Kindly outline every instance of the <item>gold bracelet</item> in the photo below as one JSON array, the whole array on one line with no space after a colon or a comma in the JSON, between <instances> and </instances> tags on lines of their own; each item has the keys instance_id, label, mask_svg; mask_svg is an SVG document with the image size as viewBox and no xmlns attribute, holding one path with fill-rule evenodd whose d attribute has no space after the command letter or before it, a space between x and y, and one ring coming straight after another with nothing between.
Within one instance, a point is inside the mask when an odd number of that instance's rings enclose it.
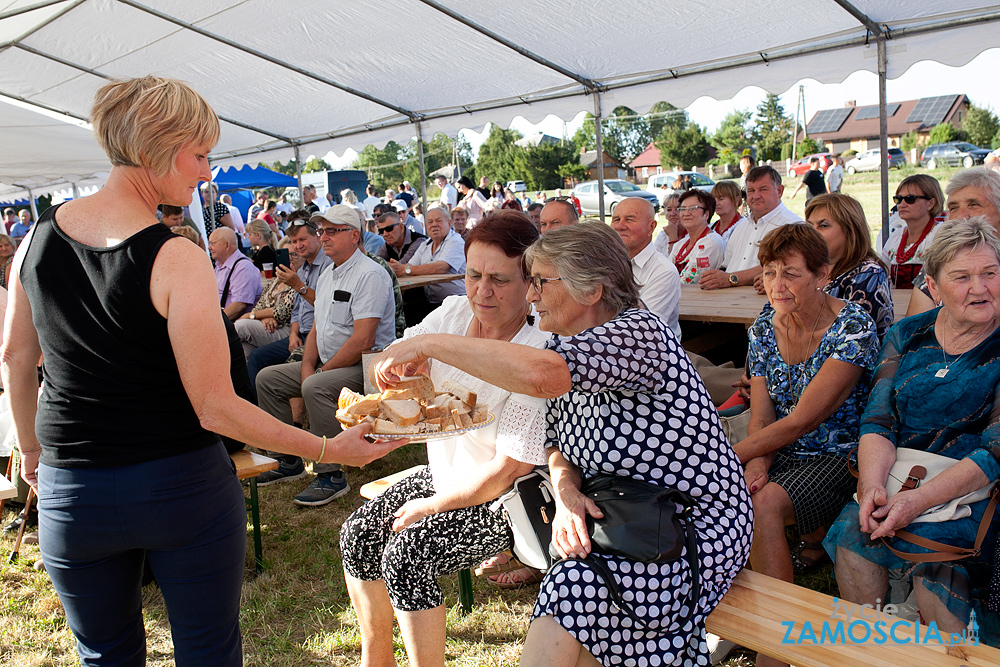
<instances>
[{"instance_id":1,"label":"gold bracelet","mask_svg":"<svg viewBox=\"0 0 1000 667\"><path fill-rule=\"evenodd\" d=\"M322 446L319 458L316 460L321 463L324 456L327 444L327 436L324 435L322 439Z\"/></svg>"}]
</instances>

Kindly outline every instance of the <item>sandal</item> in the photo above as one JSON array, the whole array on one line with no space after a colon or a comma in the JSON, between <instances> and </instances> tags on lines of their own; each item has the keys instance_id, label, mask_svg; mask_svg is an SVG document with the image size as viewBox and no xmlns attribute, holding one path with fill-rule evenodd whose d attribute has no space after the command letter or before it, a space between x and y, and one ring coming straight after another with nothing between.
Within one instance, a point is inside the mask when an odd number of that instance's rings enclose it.
<instances>
[{"instance_id":1,"label":"sandal","mask_svg":"<svg viewBox=\"0 0 1000 667\"><path fill-rule=\"evenodd\" d=\"M510 590L516 590L542 581L544 577L544 573L531 567L524 567L489 577L489 582L501 589Z\"/></svg>"},{"instance_id":2,"label":"sandal","mask_svg":"<svg viewBox=\"0 0 1000 667\"><path fill-rule=\"evenodd\" d=\"M475 568L474 573L475 577L487 577L492 575L496 575L525 567L510 551L504 551L484 561L479 567Z\"/></svg>"},{"instance_id":3,"label":"sandal","mask_svg":"<svg viewBox=\"0 0 1000 667\"><path fill-rule=\"evenodd\" d=\"M793 564L794 574L799 575L808 573L825 562L829 562L829 558L821 542L812 542L800 541L791 553ZM803 554L807 551L818 551L822 554L817 557L811 557Z\"/></svg>"}]
</instances>

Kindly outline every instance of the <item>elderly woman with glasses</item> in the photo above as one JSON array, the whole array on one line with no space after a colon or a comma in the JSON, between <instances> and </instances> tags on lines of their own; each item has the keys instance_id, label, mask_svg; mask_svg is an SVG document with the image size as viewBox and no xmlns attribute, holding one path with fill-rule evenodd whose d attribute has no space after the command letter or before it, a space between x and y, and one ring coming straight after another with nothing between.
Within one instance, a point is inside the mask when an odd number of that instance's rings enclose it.
<instances>
[{"instance_id":1,"label":"elderly woman with glasses","mask_svg":"<svg viewBox=\"0 0 1000 667\"><path fill-rule=\"evenodd\" d=\"M716 210L716 199L702 190L693 189L680 194L679 201L680 221L687 233L686 237L674 244L669 257L677 269L683 284L696 284L701 273L706 270L721 268L725 253L725 240L707 225Z\"/></svg>"},{"instance_id":2,"label":"elderly woman with glasses","mask_svg":"<svg viewBox=\"0 0 1000 667\"><path fill-rule=\"evenodd\" d=\"M556 514L553 521L553 545L565 559L550 569L541 585L520 664L544 666L651 664L683 665L709 661L704 619L720 600L744 565L749 551L753 514L741 467L727 439L707 391L676 338L662 319L639 307L638 286L633 278L629 255L620 236L602 222L587 222L551 231L533 244L526 254L531 276L530 301L534 303L540 329L554 333L543 350L505 342L443 335L417 336L393 346L375 363L375 375L381 385L391 385L407 367L430 359L462 370L508 390L548 399L545 441L556 497ZM592 552L586 518L600 516L598 508L579 491L583 479L602 471L689 492L695 499L691 518L697 537L701 595L692 601L692 575L685 555L672 562L640 563L624 557L594 554L610 571L625 600L642 600L645 624L641 627L612 604L608 588L580 558Z\"/></svg>"},{"instance_id":3,"label":"elderly woman with glasses","mask_svg":"<svg viewBox=\"0 0 1000 667\"><path fill-rule=\"evenodd\" d=\"M940 307L899 321L889 332L879 360L869 401L861 423L856 502L850 502L830 530L824 544L834 561L841 597L854 603L902 602L912 589L924 623L934 621L943 634L964 631L974 611L984 629L983 609L990 608L994 630L1000 609L1000 561L994 545L1000 514L994 515L980 553L964 560L918 563L890 550L923 555L930 550L900 539L895 532L904 529L917 537L966 548L973 547L988 502L985 498L966 505L969 515L941 521L913 522L921 513L1000 480L1000 425L997 413L1000 383L1000 242L991 224L981 217L944 224L924 256L928 287ZM907 448L951 458L956 463L934 477L888 498L886 488L893 464ZM996 644L997 636L983 639Z\"/></svg>"}]
</instances>

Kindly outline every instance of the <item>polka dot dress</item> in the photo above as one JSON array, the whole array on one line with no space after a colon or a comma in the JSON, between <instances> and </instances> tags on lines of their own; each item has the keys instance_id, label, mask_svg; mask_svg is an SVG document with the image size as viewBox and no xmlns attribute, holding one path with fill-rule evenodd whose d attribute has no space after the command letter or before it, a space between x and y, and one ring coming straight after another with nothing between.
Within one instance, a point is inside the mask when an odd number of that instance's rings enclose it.
<instances>
[{"instance_id":1,"label":"polka dot dress","mask_svg":"<svg viewBox=\"0 0 1000 667\"><path fill-rule=\"evenodd\" d=\"M589 475L599 472L613 473L685 491L695 497L694 521L698 537L701 590L692 615L689 610L691 579L686 553L672 563L641 563L618 557L601 556L615 575L624 599L648 625L644 629L612 607L608 591L589 567L577 560L558 563L543 580L532 617L551 615L605 666L709 665L710 660L705 638L704 619L721 599L748 558L752 535L753 514L741 467L726 437L707 391L676 338L659 318L645 310L627 310L611 321L572 337L553 337L546 346L565 358L572 376L572 391L548 403L547 446L557 446L564 457Z\"/></svg>"}]
</instances>

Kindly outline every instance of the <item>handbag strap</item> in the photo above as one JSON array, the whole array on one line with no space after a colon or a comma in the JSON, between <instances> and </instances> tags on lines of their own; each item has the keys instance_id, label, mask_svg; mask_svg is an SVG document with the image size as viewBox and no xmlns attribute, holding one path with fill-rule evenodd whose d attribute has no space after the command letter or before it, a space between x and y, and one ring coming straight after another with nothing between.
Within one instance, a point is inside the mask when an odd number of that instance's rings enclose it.
<instances>
[{"instance_id":1,"label":"handbag strap","mask_svg":"<svg viewBox=\"0 0 1000 667\"><path fill-rule=\"evenodd\" d=\"M900 551L892 547L885 537L880 538L885 546L895 555L905 560L913 562L942 562L959 560L978 555L991 525L1000 494L1000 484L995 484L991 490L989 502L985 510L978 529L974 545L972 548L954 546L921 537L904 530L895 530L895 537L915 545L931 550L929 554L916 554Z\"/></svg>"},{"instance_id":2,"label":"handbag strap","mask_svg":"<svg viewBox=\"0 0 1000 667\"><path fill-rule=\"evenodd\" d=\"M592 568L608 589L614 605L634 622L641 629L658 634L663 634L666 630L659 630L650 628L645 620L637 615L630 606L623 598L614 576L603 561L590 553L583 559L578 559ZM691 602L688 606L688 615L681 620L685 620L694 614L695 606L700 598L700 573L698 561L698 552L695 532L691 518L684 521L687 550L687 558L692 577L691 592Z\"/></svg>"}]
</instances>

